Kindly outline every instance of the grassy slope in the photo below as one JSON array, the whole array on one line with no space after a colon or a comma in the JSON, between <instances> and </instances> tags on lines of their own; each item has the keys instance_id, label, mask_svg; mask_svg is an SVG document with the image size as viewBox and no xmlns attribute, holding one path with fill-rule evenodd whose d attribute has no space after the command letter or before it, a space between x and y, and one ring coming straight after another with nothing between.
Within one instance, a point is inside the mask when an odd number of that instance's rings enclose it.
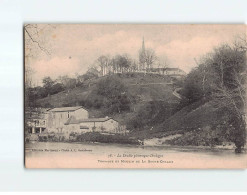
<instances>
[{"instance_id":1,"label":"grassy slope","mask_svg":"<svg viewBox=\"0 0 247 195\"><path fill-rule=\"evenodd\" d=\"M159 100L178 103L178 98L173 95L173 85L166 83L171 83L171 78L166 76L156 75L151 74L135 73L125 73L127 74L110 75L110 77L114 79L116 77L120 78L122 82L124 82L128 89L131 94L139 99L137 103L132 106L132 110L137 110L139 106L146 103L150 101ZM41 107L45 107L47 105L51 105L52 107L73 106L78 106L83 104L81 103L86 101L92 97L93 92L98 83L102 81L106 77L102 77L97 79L86 81L83 86L77 87L68 91L64 91L50 96L42 99L37 100L37 101ZM112 116L120 122L124 124L126 120L132 117L134 113L130 112L131 113L123 113ZM104 116L101 109L97 109L89 108L90 116L99 117Z\"/></svg>"},{"instance_id":2,"label":"grassy slope","mask_svg":"<svg viewBox=\"0 0 247 195\"><path fill-rule=\"evenodd\" d=\"M206 127L215 125L222 121L224 116L224 113L222 113L222 110L218 109L213 106L212 102L202 103L204 102L197 102L193 104L188 106L187 106L180 110L160 124L158 124L150 131L149 132L145 131L139 132L135 134L134 135L140 138L163 137L163 136L172 135L178 133L183 133L191 131L196 131L202 129Z\"/></svg>"},{"instance_id":3,"label":"grassy slope","mask_svg":"<svg viewBox=\"0 0 247 195\"><path fill-rule=\"evenodd\" d=\"M152 127L148 127L143 131L132 132L131 136L141 139L145 138L158 137L191 131L192 130L198 130L217 123L222 120L222 115L221 111L214 108L210 102L205 103L201 102L197 102L180 110L167 119L162 120L163 115L157 116L161 118L160 122ZM134 110L149 101L160 100L175 103L179 100L172 94L174 87L173 85L165 84L171 82L171 78L157 75L145 75L136 73L134 74L111 75L110 77L120 77L123 82L127 85L131 94L139 98L139 100L136 104L132 105ZM102 77L94 80L88 81L81 87L74 88L69 91L64 91L60 93L38 100L41 106L43 106L48 103L55 107L80 105L80 102L87 100L99 82L101 82L104 77ZM133 111L127 113L115 114L113 117L123 124L124 124L134 116L135 112ZM91 116L99 117L104 116L101 109L92 109L91 107L90 112Z\"/></svg>"}]
</instances>

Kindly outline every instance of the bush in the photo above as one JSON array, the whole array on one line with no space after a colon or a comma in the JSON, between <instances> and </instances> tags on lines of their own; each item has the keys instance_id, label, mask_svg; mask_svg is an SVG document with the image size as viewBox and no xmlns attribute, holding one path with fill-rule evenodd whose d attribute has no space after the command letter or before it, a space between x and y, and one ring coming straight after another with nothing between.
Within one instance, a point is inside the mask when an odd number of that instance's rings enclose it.
<instances>
[{"instance_id":1,"label":"bush","mask_svg":"<svg viewBox=\"0 0 247 195\"><path fill-rule=\"evenodd\" d=\"M229 142L230 141L229 136L229 131L225 130L228 129L223 125L217 125L217 126L212 128L212 127L207 126L202 129L195 129L189 132L184 133L184 135L171 140L167 140L165 143L173 145L186 146L209 146L213 147L217 145L222 145L224 141L225 142Z\"/></svg>"},{"instance_id":2,"label":"bush","mask_svg":"<svg viewBox=\"0 0 247 195\"><path fill-rule=\"evenodd\" d=\"M128 144L138 144L140 143L136 140L130 139L129 137L122 135L115 134L113 135L104 135L97 132L90 132L83 134L79 135L76 137L76 141L81 142L94 142L107 143L111 143Z\"/></svg>"}]
</instances>

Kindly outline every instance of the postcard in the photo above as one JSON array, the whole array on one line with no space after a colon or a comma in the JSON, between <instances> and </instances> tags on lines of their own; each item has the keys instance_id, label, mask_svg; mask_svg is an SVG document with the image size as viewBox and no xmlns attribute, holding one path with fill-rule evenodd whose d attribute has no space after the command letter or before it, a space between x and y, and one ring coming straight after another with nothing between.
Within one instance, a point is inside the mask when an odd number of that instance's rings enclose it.
<instances>
[{"instance_id":1,"label":"postcard","mask_svg":"<svg viewBox=\"0 0 247 195\"><path fill-rule=\"evenodd\" d=\"M24 36L24 138L25 168L94 168L161 169L247 169L246 130L246 54L247 48L246 25L237 24L112 24L25 24L23 28Z\"/></svg>"}]
</instances>

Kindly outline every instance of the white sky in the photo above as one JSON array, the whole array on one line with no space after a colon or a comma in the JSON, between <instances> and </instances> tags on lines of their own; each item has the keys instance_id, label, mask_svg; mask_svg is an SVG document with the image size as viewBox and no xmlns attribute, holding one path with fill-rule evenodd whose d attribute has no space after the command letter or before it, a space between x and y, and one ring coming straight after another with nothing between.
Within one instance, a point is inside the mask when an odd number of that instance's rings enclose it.
<instances>
[{"instance_id":1,"label":"white sky","mask_svg":"<svg viewBox=\"0 0 247 195\"><path fill-rule=\"evenodd\" d=\"M60 24L53 28L49 27L44 28L39 34L39 38L35 37L40 40L41 45L48 49L51 55L48 55L42 51L36 48L32 54L32 58L26 59L26 63L30 65L34 71L33 78L36 84L41 84L43 76L50 76L54 79L60 75L66 75L73 76L77 73L82 74L86 72L88 67L101 55L113 55L126 53L138 61L138 52L142 43L142 37L145 38L145 47L154 49L157 55L161 60L167 56L171 67L179 67L188 73L196 64L194 58L199 59L199 57L211 51L215 47L223 43L231 43L235 40L237 36L245 34L245 25L133 25L123 25L106 24L102 25L92 24ZM45 25L39 25L41 30Z\"/></svg>"}]
</instances>

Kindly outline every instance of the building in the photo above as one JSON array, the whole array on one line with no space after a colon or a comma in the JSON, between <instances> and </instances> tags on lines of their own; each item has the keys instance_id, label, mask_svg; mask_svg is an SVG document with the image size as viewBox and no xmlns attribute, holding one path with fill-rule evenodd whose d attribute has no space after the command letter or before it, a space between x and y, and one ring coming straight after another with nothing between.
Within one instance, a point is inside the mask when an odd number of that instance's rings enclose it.
<instances>
[{"instance_id":1,"label":"building","mask_svg":"<svg viewBox=\"0 0 247 195\"><path fill-rule=\"evenodd\" d=\"M28 109L25 112L26 119L25 117L27 132L33 134L39 134L45 132L47 128L47 110L49 109L40 108L36 108L32 110Z\"/></svg>"},{"instance_id":2,"label":"building","mask_svg":"<svg viewBox=\"0 0 247 195\"><path fill-rule=\"evenodd\" d=\"M135 72L149 73L153 74L166 75L175 78L181 78L187 74L182 70L178 68L170 68L166 67L162 68L154 68L153 65L154 65L153 63L150 68L150 63L148 66L147 62L147 51L145 47L145 43L144 38L143 36L142 46L139 52L139 66L137 71Z\"/></svg>"},{"instance_id":3,"label":"building","mask_svg":"<svg viewBox=\"0 0 247 195\"><path fill-rule=\"evenodd\" d=\"M180 78L187 75L186 74L183 70L182 70L178 68L150 68L146 70L146 72L154 74L165 75L170 76L176 78Z\"/></svg>"},{"instance_id":4,"label":"building","mask_svg":"<svg viewBox=\"0 0 247 195\"><path fill-rule=\"evenodd\" d=\"M66 129L70 132L81 133L92 132L96 132L112 134L124 133L124 132L126 128L123 126L119 125L118 121L114 120L115 119L108 117L102 118L98 118L78 119L74 118L76 117L72 117L68 119L68 121L64 124L68 127Z\"/></svg>"},{"instance_id":5,"label":"building","mask_svg":"<svg viewBox=\"0 0 247 195\"><path fill-rule=\"evenodd\" d=\"M82 134L88 132L98 132L104 134L126 134L127 132L126 127L120 125L117 121L112 118L108 117L102 118L89 118L89 114L87 110L80 106L75 107L63 107L46 110L42 112L33 112L35 111L30 112L30 116L28 115L27 125L28 127L28 133L33 134L37 134L31 136L36 136L35 139L36 141L38 138L39 134L54 133L59 136L63 136L68 140L72 132L73 133Z\"/></svg>"},{"instance_id":6,"label":"building","mask_svg":"<svg viewBox=\"0 0 247 195\"><path fill-rule=\"evenodd\" d=\"M63 107L50 109L48 112L47 122L47 126L48 132L61 133L63 133L65 130L65 124L71 116L77 119L86 119L90 116L89 115L88 111L84 108L80 106L76 106L78 107Z\"/></svg>"},{"instance_id":7,"label":"building","mask_svg":"<svg viewBox=\"0 0 247 195\"><path fill-rule=\"evenodd\" d=\"M37 133L41 133L45 131L46 129L47 120L43 117L45 116L40 115L38 116L29 117L27 121L28 133L32 133L33 134Z\"/></svg>"}]
</instances>

